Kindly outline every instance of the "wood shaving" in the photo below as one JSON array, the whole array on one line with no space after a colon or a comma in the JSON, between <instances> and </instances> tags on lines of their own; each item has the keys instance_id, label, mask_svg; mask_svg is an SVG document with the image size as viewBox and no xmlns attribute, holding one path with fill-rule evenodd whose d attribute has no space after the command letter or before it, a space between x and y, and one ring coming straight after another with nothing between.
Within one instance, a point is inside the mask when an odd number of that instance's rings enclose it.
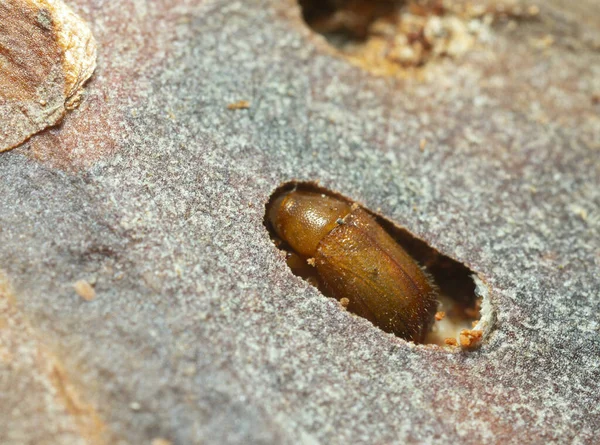
<instances>
[{"instance_id":1,"label":"wood shaving","mask_svg":"<svg viewBox=\"0 0 600 445\"><path fill-rule=\"evenodd\" d=\"M96 293L93 287L88 281L84 280L78 280L73 286L76 293L82 298L87 301L93 301L96 297Z\"/></svg>"},{"instance_id":2,"label":"wood shaving","mask_svg":"<svg viewBox=\"0 0 600 445\"><path fill-rule=\"evenodd\" d=\"M461 347L468 349L469 348L473 348L479 345L482 339L483 331L479 330L471 330L465 329L460 332L459 340L460 338L460 343Z\"/></svg>"},{"instance_id":3,"label":"wood shaving","mask_svg":"<svg viewBox=\"0 0 600 445\"><path fill-rule=\"evenodd\" d=\"M227 107L227 109L232 110L250 109L250 102L246 100L241 100L233 103L230 103Z\"/></svg>"}]
</instances>

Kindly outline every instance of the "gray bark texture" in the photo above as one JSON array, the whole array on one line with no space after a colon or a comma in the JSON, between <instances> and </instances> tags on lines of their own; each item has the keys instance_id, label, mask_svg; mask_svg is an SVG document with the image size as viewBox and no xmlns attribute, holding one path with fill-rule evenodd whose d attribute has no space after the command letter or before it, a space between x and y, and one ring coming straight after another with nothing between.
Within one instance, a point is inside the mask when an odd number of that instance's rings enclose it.
<instances>
[{"instance_id":1,"label":"gray bark texture","mask_svg":"<svg viewBox=\"0 0 600 445\"><path fill-rule=\"evenodd\" d=\"M73 0L67 4L88 23L97 44L97 67L78 106L63 121L0 157L0 444L349 444L432 443L498 444L599 443L600 417L600 9L595 1L542 3L536 20L515 20L515 26L492 26L489 38L457 59L440 58L405 76L377 76L349 62L306 25L294 0L129 1ZM479 349L473 351L409 344L340 309L340 305L291 273L263 224L265 204L276 187L289 180L316 181L397 223L440 251L473 269L487 289L494 323ZM93 284L95 295L78 296L72 285L80 279ZM248 100L248 109L228 109L228 104Z\"/></svg>"}]
</instances>

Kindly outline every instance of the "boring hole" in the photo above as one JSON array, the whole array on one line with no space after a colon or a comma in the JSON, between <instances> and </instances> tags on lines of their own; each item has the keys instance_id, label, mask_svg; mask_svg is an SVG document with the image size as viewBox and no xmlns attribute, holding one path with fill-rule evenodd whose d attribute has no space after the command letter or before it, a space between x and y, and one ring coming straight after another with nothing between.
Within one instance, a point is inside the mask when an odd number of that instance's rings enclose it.
<instances>
[{"instance_id":1,"label":"boring hole","mask_svg":"<svg viewBox=\"0 0 600 445\"><path fill-rule=\"evenodd\" d=\"M407 231L383 217L374 215L377 221L411 256L427 273L432 279L437 289L438 310L436 314L436 320L426 338L425 343L441 345L453 344L452 338L464 346L470 346L471 342L477 343L477 338L471 338L470 335L482 335L477 333L465 333L461 339L461 332L473 330L477 326L480 316L482 297L477 294L477 287L473 278L476 274L465 265L441 253Z\"/></svg>"},{"instance_id":2,"label":"boring hole","mask_svg":"<svg viewBox=\"0 0 600 445\"><path fill-rule=\"evenodd\" d=\"M363 42L367 40L371 26L375 21L393 17L404 2L396 0L349 1L331 0L299 0L304 20L315 31L325 36L330 43L339 48L343 48L346 44Z\"/></svg>"},{"instance_id":3,"label":"boring hole","mask_svg":"<svg viewBox=\"0 0 600 445\"><path fill-rule=\"evenodd\" d=\"M452 347L472 348L480 344L483 335L480 319L480 309L483 295L479 297L473 271L463 264L441 253L391 221L358 205L348 198L312 183L289 182L276 189L266 206L265 225L275 245L285 253L287 263L293 273L319 289L325 296L338 299L341 310L348 310L371 321L386 332L391 332L409 341ZM427 280L427 284L421 284L421 275Z\"/></svg>"},{"instance_id":4,"label":"boring hole","mask_svg":"<svg viewBox=\"0 0 600 445\"><path fill-rule=\"evenodd\" d=\"M304 20L311 29L325 37L329 44L355 64L375 74L382 75L394 75L406 72L408 68L419 68L439 58L459 58L469 52L475 45L488 43L493 24L510 22L514 24L519 20L528 19L537 15L540 9L535 6L522 6L511 0L501 0L477 3L473 2L433 0L299 0Z\"/></svg>"}]
</instances>

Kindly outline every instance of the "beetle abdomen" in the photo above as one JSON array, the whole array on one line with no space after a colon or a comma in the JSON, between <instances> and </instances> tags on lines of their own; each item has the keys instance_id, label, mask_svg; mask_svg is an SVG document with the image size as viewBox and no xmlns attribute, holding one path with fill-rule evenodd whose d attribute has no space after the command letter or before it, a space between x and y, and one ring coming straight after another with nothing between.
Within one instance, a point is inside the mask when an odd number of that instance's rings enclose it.
<instances>
[{"instance_id":1,"label":"beetle abdomen","mask_svg":"<svg viewBox=\"0 0 600 445\"><path fill-rule=\"evenodd\" d=\"M348 310L369 320L384 330L413 341L422 342L433 321L437 306L434 289L425 274L409 255L392 239L374 219L361 209L355 209L343 220L342 224L335 228L320 241L315 258L315 263L319 277L323 285L338 299L345 298L349 300Z\"/></svg>"}]
</instances>

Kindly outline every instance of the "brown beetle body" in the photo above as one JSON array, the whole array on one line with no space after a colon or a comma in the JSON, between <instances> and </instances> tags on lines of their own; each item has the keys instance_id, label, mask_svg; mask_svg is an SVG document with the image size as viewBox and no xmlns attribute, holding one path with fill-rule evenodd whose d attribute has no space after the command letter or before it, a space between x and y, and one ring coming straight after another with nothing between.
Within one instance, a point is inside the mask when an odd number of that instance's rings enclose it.
<instances>
[{"instance_id":1,"label":"brown beetle body","mask_svg":"<svg viewBox=\"0 0 600 445\"><path fill-rule=\"evenodd\" d=\"M294 190L278 197L270 206L268 218L277 234L298 256L314 264L320 289L328 296L349 300L348 310L367 319L385 331L416 342L422 342L433 322L437 307L436 292L427 276L405 250L364 210L334 197L314 192ZM297 257L287 263L293 268L298 263Z\"/></svg>"}]
</instances>

